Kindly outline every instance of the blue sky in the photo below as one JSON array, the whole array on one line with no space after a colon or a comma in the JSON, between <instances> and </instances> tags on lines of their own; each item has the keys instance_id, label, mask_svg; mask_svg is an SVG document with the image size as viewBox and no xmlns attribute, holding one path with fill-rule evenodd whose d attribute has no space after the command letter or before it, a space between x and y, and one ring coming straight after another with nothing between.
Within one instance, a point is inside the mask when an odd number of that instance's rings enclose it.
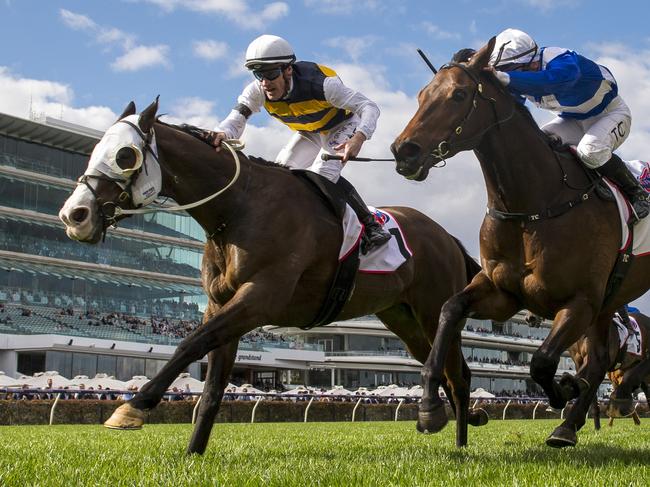
<instances>
[{"instance_id":1,"label":"blue sky","mask_svg":"<svg viewBox=\"0 0 650 487\"><path fill-rule=\"evenodd\" d=\"M299 59L317 61L335 68L345 83L377 101L382 111L375 137L365 145L361 155L388 156L388 147L416 109L416 93L432 76L414 50L420 46L438 66L460 47L478 47L505 28L514 26L530 33L542 46L569 47L608 66L617 78L622 95L633 112L632 135L619 151L624 158L649 159L650 151L650 2L639 0L620 2L576 0L535 0L459 1L307 0L281 2L241 0L48 0L0 0L0 111L28 118L31 111L102 129L111 124L129 100L134 99L140 109L161 94L161 110L172 118L212 128L228 113L240 91L251 78L242 67L244 52L250 40L263 33L280 34L292 43ZM419 185L399 178L390 164L350 164L344 172L371 204L397 204L413 206L428 214L464 242L473 254L478 256L478 231L485 209L485 192L481 172L472 153L462 153L449 161L449 166ZM290 133L264 113L252 118L244 137L249 152L273 159ZM549 119L551 115L533 111L540 123Z\"/></svg>"}]
</instances>

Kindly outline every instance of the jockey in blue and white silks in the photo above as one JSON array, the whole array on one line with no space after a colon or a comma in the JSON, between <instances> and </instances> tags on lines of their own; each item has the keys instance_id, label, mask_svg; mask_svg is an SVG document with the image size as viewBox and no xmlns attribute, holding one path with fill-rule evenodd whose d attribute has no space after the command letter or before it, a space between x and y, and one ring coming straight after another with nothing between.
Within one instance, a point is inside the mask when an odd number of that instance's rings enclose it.
<instances>
[{"instance_id":1,"label":"jockey in blue and white silks","mask_svg":"<svg viewBox=\"0 0 650 487\"><path fill-rule=\"evenodd\" d=\"M647 216L650 211L650 204L647 193L617 155L613 153L628 137L631 125L631 112L619 94L615 78L607 68L571 50L557 47L538 47L534 40L526 33L516 29L507 29L497 36L488 69L523 103L527 99L540 108L555 112L559 115L541 128L564 143L577 146L578 155L585 165L598 171L619 186L629 199L638 219Z\"/></svg>"}]
</instances>

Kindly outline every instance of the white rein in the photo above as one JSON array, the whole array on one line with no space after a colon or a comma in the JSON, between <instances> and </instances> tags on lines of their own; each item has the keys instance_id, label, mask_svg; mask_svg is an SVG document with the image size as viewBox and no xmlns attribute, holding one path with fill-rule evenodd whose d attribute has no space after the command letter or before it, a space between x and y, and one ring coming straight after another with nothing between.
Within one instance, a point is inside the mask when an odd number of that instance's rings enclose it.
<instances>
[{"instance_id":1,"label":"white rein","mask_svg":"<svg viewBox=\"0 0 650 487\"><path fill-rule=\"evenodd\" d=\"M240 162L236 151L244 149L244 143L237 139L221 140L221 145L226 147L230 151L234 158L236 170L234 176L226 186L215 193L195 202L183 205L168 207L145 208L131 209L122 209L120 206L116 206L114 216L152 213L160 211L172 211L172 212L188 210L202 205L222 194L230 188L237 180L240 174Z\"/></svg>"}]
</instances>

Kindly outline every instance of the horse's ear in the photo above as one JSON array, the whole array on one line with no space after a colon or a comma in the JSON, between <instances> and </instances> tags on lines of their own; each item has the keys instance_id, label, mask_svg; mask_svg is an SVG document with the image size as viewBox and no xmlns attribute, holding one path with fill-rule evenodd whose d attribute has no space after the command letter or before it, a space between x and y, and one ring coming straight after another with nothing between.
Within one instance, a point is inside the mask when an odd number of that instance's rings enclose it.
<instances>
[{"instance_id":1,"label":"horse's ear","mask_svg":"<svg viewBox=\"0 0 650 487\"><path fill-rule=\"evenodd\" d=\"M156 114L158 109L158 105L159 95L158 95L153 103L149 105L146 109L141 112L139 119L138 124L143 132L147 133L151 130L156 119Z\"/></svg>"},{"instance_id":2,"label":"horse's ear","mask_svg":"<svg viewBox=\"0 0 650 487\"><path fill-rule=\"evenodd\" d=\"M488 63L496 42L496 37L492 37L485 46L484 46L475 53L468 64L468 67L479 70L487 66Z\"/></svg>"},{"instance_id":3,"label":"horse's ear","mask_svg":"<svg viewBox=\"0 0 650 487\"><path fill-rule=\"evenodd\" d=\"M132 115L136 113L136 107L134 102L132 101L131 100L124 110L122 114L118 117L117 121L118 121L128 116Z\"/></svg>"}]
</instances>

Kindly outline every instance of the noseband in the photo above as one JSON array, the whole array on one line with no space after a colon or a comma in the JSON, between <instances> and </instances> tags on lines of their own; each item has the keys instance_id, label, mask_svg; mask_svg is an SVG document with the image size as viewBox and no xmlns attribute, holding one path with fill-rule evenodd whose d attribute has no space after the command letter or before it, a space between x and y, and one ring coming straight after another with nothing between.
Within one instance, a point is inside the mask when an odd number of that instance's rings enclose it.
<instances>
[{"instance_id":1,"label":"noseband","mask_svg":"<svg viewBox=\"0 0 650 487\"><path fill-rule=\"evenodd\" d=\"M489 102L494 115L494 122L477 134L461 141L455 141L458 146L471 146L474 140L480 139L490 129L507 121L514 115L515 108L514 107L509 115L502 119L498 118L495 99L484 94L483 89L483 84L475 73L462 63L451 62L441 66L440 71L453 68L459 68L465 72L475 84L475 89L473 93L469 110L461 120L459 124L449 136L438 144L439 145L428 155L439 161L431 165L434 167L443 167L446 163L445 157L450 154L452 147L451 142L458 138L462 134L464 126L474 113L477 108L477 97Z\"/></svg>"}]
</instances>

